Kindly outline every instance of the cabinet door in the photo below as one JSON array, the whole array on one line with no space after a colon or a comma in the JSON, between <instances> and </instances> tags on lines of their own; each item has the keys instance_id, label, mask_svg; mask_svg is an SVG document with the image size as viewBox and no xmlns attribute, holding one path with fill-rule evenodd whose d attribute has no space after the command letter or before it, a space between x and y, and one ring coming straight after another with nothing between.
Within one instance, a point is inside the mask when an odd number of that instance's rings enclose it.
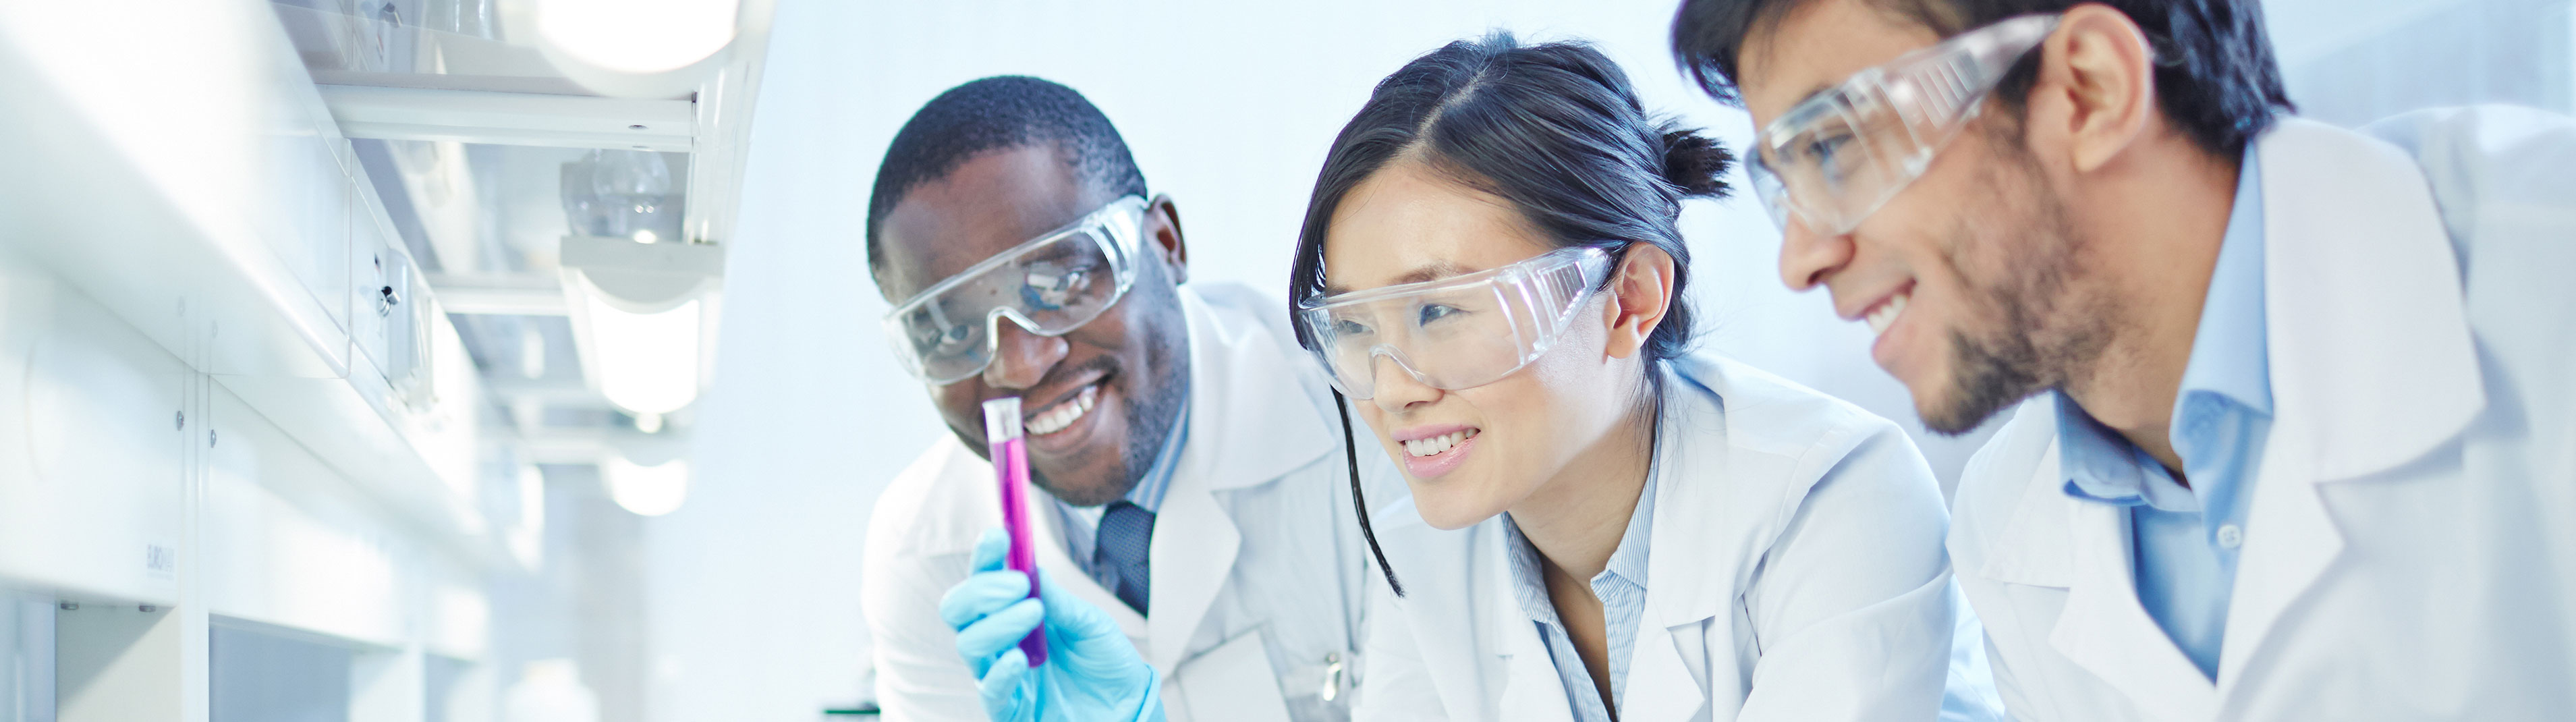
<instances>
[{"instance_id":1,"label":"cabinet door","mask_svg":"<svg viewBox=\"0 0 2576 722\"><path fill-rule=\"evenodd\" d=\"M356 300L355 344L366 362L353 365L352 381L364 381L369 372L394 390L403 404L425 404L430 394L430 337L435 318L425 274L390 230L371 222L362 225Z\"/></svg>"},{"instance_id":2,"label":"cabinet door","mask_svg":"<svg viewBox=\"0 0 2576 722\"><path fill-rule=\"evenodd\" d=\"M413 602L404 592L407 558L400 550L407 532L384 505L368 499L310 451L224 387L210 389L207 408L222 442L208 453L199 560L206 572L201 589L209 613L375 645L400 646Z\"/></svg>"},{"instance_id":3,"label":"cabinet door","mask_svg":"<svg viewBox=\"0 0 2576 722\"><path fill-rule=\"evenodd\" d=\"M177 556L181 548L187 444L203 435L201 420L184 418L190 369L105 307L45 275L0 258L0 418L0 487L0 573L74 591L165 603L175 601Z\"/></svg>"}]
</instances>

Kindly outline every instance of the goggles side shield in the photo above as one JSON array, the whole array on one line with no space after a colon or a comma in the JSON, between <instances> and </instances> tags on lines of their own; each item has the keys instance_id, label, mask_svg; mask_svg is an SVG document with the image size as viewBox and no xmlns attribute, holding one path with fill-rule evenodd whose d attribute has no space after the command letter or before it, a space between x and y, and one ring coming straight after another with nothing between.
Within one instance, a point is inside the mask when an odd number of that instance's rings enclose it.
<instances>
[{"instance_id":1,"label":"goggles side shield","mask_svg":"<svg viewBox=\"0 0 2576 722\"><path fill-rule=\"evenodd\" d=\"M1848 233L1923 173L1938 150L1956 137L2013 65L2054 31L2059 19L2055 14L2034 14L2002 20L1856 73L1837 87L1801 102L1764 127L1756 141L1756 162L1747 165L1755 189L1774 219L1785 231L1792 211L1814 231L1835 236Z\"/></svg>"},{"instance_id":2,"label":"goggles side shield","mask_svg":"<svg viewBox=\"0 0 2576 722\"><path fill-rule=\"evenodd\" d=\"M1070 225L1051 231L977 264L918 293L893 308L882 321L893 349L907 371L931 384L948 384L976 375L989 367L997 344L998 324L1006 318L1034 334L1054 337L1081 327L1117 303L1136 280L1146 200L1128 195L1097 210Z\"/></svg>"},{"instance_id":3,"label":"goggles side shield","mask_svg":"<svg viewBox=\"0 0 2576 722\"><path fill-rule=\"evenodd\" d=\"M1336 387L1355 399L1373 399L1379 358L1386 358L1416 381L1446 391L1480 386L1508 376L1547 352L1571 324L1574 316L1608 275L1612 258L1598 246L1561 249L1494 269L1433 281L1398 285L1313 299L1300 305L1296 319L1316 342L1312 351Z\"/></svg>"}]
</instances>

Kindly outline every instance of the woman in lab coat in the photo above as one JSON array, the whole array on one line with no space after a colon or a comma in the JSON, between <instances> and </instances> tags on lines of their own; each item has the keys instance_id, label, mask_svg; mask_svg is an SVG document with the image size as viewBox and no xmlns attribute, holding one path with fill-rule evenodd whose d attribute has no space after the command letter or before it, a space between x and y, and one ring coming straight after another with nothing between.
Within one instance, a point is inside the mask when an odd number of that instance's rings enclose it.
<instances>
[{"instance_id":1,"label":"woman in lab coat","mask_svg":"<svg viewBox=\"0 0 2576 722\"><path fill-rule=\"evenodd\" d=\"M1956 616L1942 541L1947 519L1932 473L1900 429L1849 404L1725 358L1689 352L1688 252L1675 226L1683 198L1724 196L1728 153L1701 134L1649 121L1621 70L1584 44L1526 45L1502 35L1448 44L1388 76L1330 149L1302 229L1290 290L1298 331L1414 492L1364 518L1393 589L1377 600L1353 716L1361 720L1932 720L1943 712ZM1991 696L1966 675L1953 687L1953 712L1986 717Z\"/></svg>"}]
</instances>

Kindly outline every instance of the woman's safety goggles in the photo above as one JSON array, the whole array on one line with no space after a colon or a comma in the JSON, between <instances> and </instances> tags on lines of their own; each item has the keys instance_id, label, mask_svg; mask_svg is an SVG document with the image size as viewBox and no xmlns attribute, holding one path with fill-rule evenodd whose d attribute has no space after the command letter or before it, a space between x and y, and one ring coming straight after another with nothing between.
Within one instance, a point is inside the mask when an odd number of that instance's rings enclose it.
<instances>
[{"instance_id":1,"label":"woman's safety goggles","mask_svg":"<svg viewBox=\"0 0 2576 722\"><path fill-rule=\"evenodd\" d=\"M2045 39L2058 23L2057 15L2024 15L1994 23L1857 73L1837 87L1803 101L1763 128L1756 141L1756 162L1747 166L1757 193L1784 231L1792 210L1814 231L1834 236L1848 233L1924 172L1937 151L1956 136L1979 111L1984 100L2019 59Z\"/></svg>"},{"instance_id":2,"label":"woman's safety goggles","mask_svg":"<svg viewBox=\"0 0 2576 722\"><path fill-rule=\"evenodd\" d=\"M1062 228L1052 231L979 263L903 301L885 316L884 324L896 353L909 372L931 384L949 384L978 374L991 364L1001 320L1007 318L1037 336L1060 336L1091 321L1120 300L1136 279L1146 199L1127 195Z\"/></svg>"},{"instance_id":3,"label":"woman's safety goggles","mask_svg":"<svg viewBox=\"0 0 2576 722\"><path fill-rule=\"evenodd\" d=\"M1422 384L1447 391L1473 387L1497 381L1541 356L1561 337L1595 289L1603 283L1613 262L1609 254L1597 246L1561 249L1498 268L1434 281L1403 284L1318 298L1301 304L1296 317L1315 344L1312 349L1336 386L1350 397L1366 399L1374 397L1378 357L1384 357Z\"/></svg>"}]
</instances>

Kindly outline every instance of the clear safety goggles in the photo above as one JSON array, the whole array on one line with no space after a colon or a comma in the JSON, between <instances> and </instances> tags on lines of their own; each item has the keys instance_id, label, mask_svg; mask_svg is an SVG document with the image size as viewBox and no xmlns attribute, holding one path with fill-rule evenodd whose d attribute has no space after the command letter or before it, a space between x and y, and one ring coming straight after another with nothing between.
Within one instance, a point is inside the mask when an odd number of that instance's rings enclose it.
<instances>
[{"instance_id":1,"label":"clear safety goggles","mask_svg":"<svg viewBox=\"0 0 2576 722\"><path fill-rule=\"evenodd\" d=\"M1815 232L1833 235L1848 233L1923 173L1938 150L1952 140L1981 109L1983 102L2010 69L2054 30L2059 16L2044 14L2013 17L1963 34L1855 74L1840 85L1801 102L1764 127L1756 140L1756 161L1747 167L1756 191L1778 225L1785 230L1792 210Z\"/></svg>"},{"instance_id":2,"label":"clear safety goggles","mask_svg":"<svg viewBox=\"0 0 2576 722\"><path fill-rule=\"evenodd\" d=\"M1373 399L1379 358L1384 356L1419 383L1445 390L1472 388L1496 381L1543 355L1563 334L1609 272L1613 258L1598 246L1560 249L1502 267L1434 281L1397 285L1318 298L1300 304L1296 317L1315 344L1312 350L1336 387L1352 398Z\"/></svg>"},{"instance_id":3,"label":"clear safety goggles","mask_svg":"<svg viewBox=\"0 0 2576 722\"><path fill-rule=\"evenodd\" d=\"M948 384L974 376L988 368L996 349L1000 322L1006 318L1038 336L1058 336L1083 326L1117 303L1135 281L1147 200L1131 195L1110 203L1067 226L1051 231L977 264L918 293L894 307L883 320L893 348L908 372L932 384Z\"/></svg>"}]
</instances>

